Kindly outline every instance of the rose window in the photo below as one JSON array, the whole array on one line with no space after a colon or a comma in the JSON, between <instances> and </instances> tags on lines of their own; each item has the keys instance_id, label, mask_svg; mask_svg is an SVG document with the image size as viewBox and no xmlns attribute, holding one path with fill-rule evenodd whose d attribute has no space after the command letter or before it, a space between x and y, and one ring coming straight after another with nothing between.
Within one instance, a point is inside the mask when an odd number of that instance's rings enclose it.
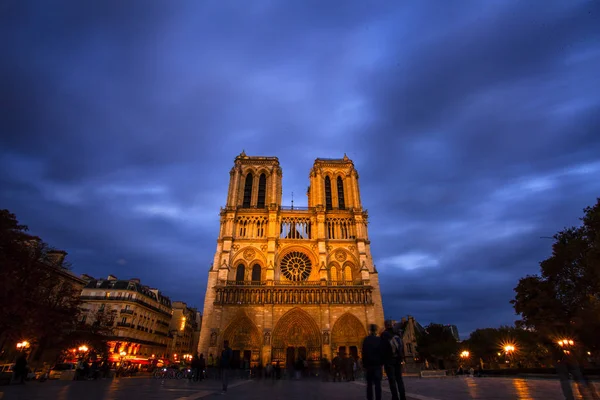
<instances>
[{"instance_id":1,"label":"rose window","mask_svg":"<svg viewBox=\"0 0 600 400\"><path fill-rule=\"evenodd\" d=\"M303 252L291 252L286 254L281 261L280 266L282 274L289 280L294 281L300 281L307 280L311 272L312 267L310 259Z\"/></svg>"}]
</instances>

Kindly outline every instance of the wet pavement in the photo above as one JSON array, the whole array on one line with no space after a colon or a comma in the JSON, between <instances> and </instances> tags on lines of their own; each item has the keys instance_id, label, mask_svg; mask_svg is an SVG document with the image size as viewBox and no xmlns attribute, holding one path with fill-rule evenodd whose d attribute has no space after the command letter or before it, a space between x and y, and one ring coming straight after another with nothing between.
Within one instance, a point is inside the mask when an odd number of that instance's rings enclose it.
<instances>
[{"instance_id":1,"label":"wet pavement","mask_svg":"<svg viewBox=\"0 0 600 400\"><path fill-rule=\"evenodd\" d=\"M220 381L208 380L201 382L190 382L186 380L158 380L146 377L136 377L94 381L50 381L42 383L30 382L24 385L0 386L0 400L153 400L157 399L172 400L190 400L224 398L252 400L301 400L326 399L364 400L366 396L365 382L361 381L343 383L323 382L316 380L261 380L257 381L243 380L233 380L226 395L221 395ZM550 380L495 378L467 378L423 379L408 377L404 379L410 400L466 400L470 399L499 400L564 400L558 381ZM383 400L390 400L391 396L387 382L383 381ZM583 399L578 393L575 388L576 398ZM600 385L596 384L596 390L600 390Z\"/></svg>"}]
</instances>

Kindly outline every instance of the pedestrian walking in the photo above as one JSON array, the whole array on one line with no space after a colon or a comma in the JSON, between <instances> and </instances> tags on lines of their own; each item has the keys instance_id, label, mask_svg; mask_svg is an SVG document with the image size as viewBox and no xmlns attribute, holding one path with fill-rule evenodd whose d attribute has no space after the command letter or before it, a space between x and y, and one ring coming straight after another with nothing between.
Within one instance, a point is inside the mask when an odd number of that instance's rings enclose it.
<instances>
[{"instance_id":1,"label":"pedestrian walking","mask_svg":"<svg viewBox=\"0 0 600 400\"><path fill-rule=\"evenodd\" d=\"M229 370L231 366L233 354L232 350L229 346L228 340L224 340L224 348L221 354L220 361L220 367L222 379L222 394L225 394L227 391Z\"/></svg>"},{"instance_id":2,"label":"pedestrian walking","mask_svg":"<svg viewBox=\"0 0 600 400\"><path fill-rule=\"evenodd\" d=\"M367 386L367 400L373 400L373 388L374 388L376 400L381 400L382 396L381 384L383 360L383 351L382 340L377 334L377 326L374 324L370 324L370 333L363 341L362 349L363 361L363 366L366 370Z\"/></svg>"},{"instance_id":3,"label":"pedestrian walking","mask_svg":"<svg viewBox=\"0 0 600 400\"><path fill-rule=\"evenodd\" d=\"M404 360L404 346L401 335L400 325L396 325L395 330L390 321L385 321L385 331L381 335L384 352L384 366L393 400L406 400L406 396L402 376L402 364Z\"/></svg>"}]
</instances>

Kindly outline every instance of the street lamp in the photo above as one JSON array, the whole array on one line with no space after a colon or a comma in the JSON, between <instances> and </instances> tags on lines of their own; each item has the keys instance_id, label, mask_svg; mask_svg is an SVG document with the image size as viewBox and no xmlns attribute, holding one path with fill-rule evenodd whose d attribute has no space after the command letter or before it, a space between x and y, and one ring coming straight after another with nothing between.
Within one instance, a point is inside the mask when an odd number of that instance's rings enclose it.
<instances>
[{"instance_id":1,"label":"street lamp","mask_svg":"<svg viewBox=\"0 0 600 400\"><path fill-rule=\"evenodd\" d=\"M88 347L85 345L83 345L78 348L79 351L84 353L88 351Z\"/></svg>"},{"instance_id":2,"label":"street lamp","mask_svg":"<svg viewBox=\"0 0 600 400\"><path fill-rule=\"evenodd\" d=\"M25 341L23 341L16 344L16 348L20 351L23 351L29 347L29 342Z\"/></svg>"},{"instance_id":3,"label":"street lamp","mask_svg":"<svg viewBox=\"0 0 600 400\"><path fill-rule=\"evenodd\" d=\"M470 354L469 351L465 351L467 350L460 352L460 357L464 359L469 358Z\"/></svg>"},{"instance_id":4,"label":"street lamp","mask_svg":"<svg viewBox=\"0 0 600 400\"><path fill-rule=\"evenodd\" d=\"M561 348L563 348L563 352L566 354L570 354L570 348L572 348L575 344L575 342L571 339L560 339L562 340L558 340L558 343Z\"/></svg>"},{"instance_id":5,"label":"street lamp","mask_svg":"<svg viewBox=\"0 0 600 400\"><path fill-rule=\"evenodd\" d=\"M508 363L510 368L511 366L512 368L512 360L513 362L512 356L516 350L516 349L515 345L510 343L506 343L503 347L504 352L507 358L506 363Z\"/></svg>"}]
</instances>

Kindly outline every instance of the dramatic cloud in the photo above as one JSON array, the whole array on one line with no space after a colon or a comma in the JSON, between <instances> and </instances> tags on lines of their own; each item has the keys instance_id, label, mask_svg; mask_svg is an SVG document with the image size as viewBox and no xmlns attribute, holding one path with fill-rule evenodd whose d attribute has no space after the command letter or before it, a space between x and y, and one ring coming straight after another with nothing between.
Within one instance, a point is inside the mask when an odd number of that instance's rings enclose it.
<instances>
[{"instance_id":1,"label":"dramatic cloud","mask_svg":"<svg viewBox=\"0 0 600 400\"><path fill-rule=\"evenodd\" d=\"M346 152L359 169L363 203L369 210L373 256L381 277L386 316L397 318L411 313L421 322L456 323L464 336L477 327L511 324L516 318L509 302L519 277L538 272L538 262L549 255L551 241L539 238L576 223L584 208L600 196L600 2L587 0L526 3L518 1L409 2L309 1L254 1L240 7L238 2L167 2L127 1L29 3L15 0L0 4L0 206L11 210L51 245L67 250L76 272L100 276L138 277L175 299L202 306L208 269L216 247L219 207L224 205L232 160L238 153L279 156L284 174L284 202L301 205L315 157L341 157Z\"/></svg>"}]
</instances>

